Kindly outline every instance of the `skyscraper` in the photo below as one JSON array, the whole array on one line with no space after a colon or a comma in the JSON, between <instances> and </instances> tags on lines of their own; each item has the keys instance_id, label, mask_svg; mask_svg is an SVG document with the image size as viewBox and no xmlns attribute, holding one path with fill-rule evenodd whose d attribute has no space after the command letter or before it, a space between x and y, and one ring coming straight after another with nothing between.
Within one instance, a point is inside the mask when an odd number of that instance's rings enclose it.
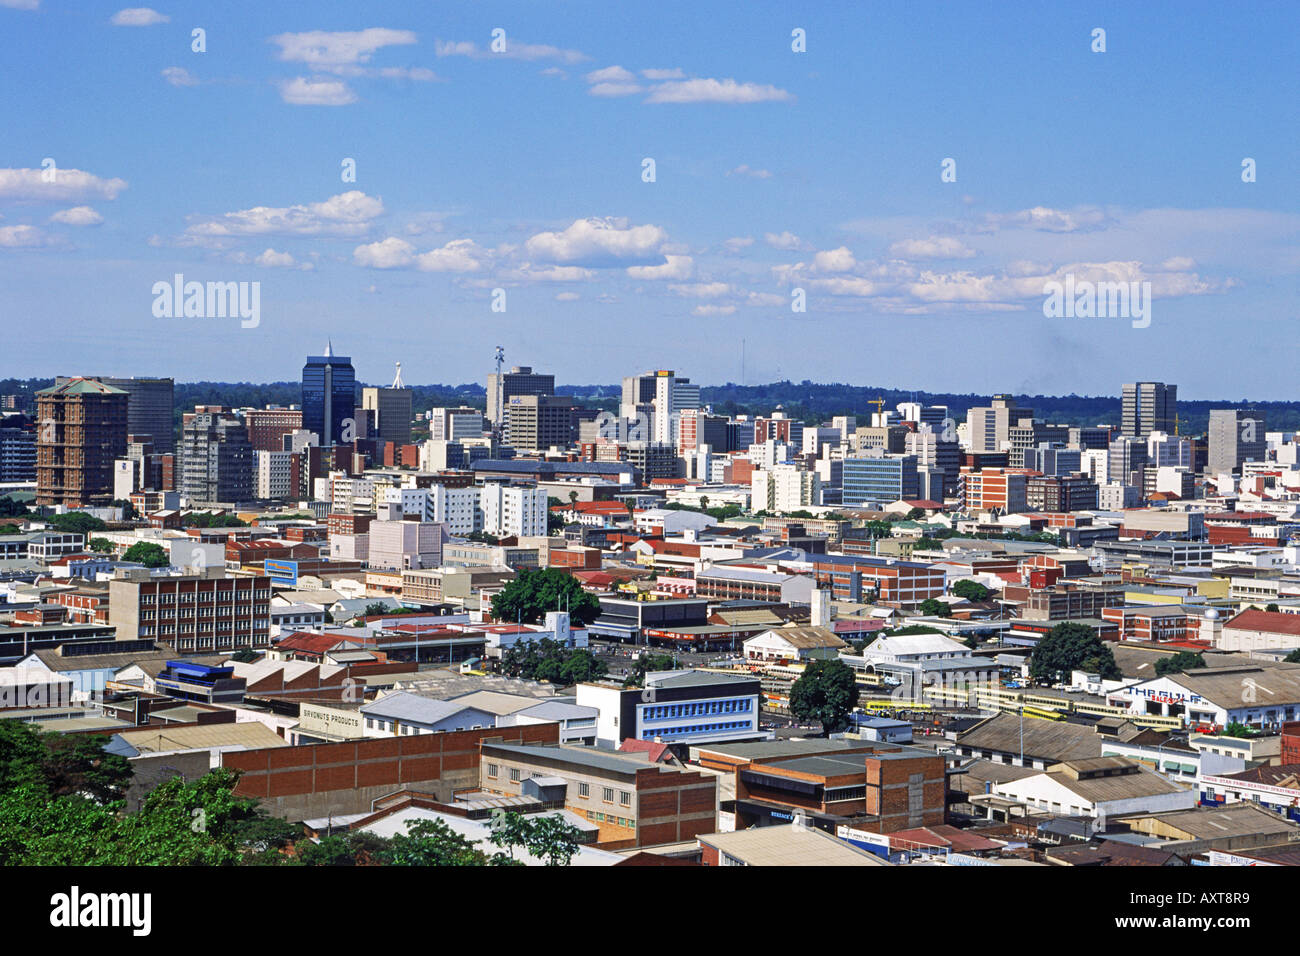
<instances>
[{"instance_id":1,"label":"skyscraper","mask_svg":"<svg viewBox=\"0 0 1300 956\"><path fill-rule=\"evenodd\" d=\"M1211 476L1238 473L1244 461L1266 461L1266 449L1265 422L1263 413L1253 409L1210 410L1208 434L1208 456L1206 473Z\"/></svg>"},{"instance_id":2,"label":"skyscraper","mask_svg":"<svg viewBox=\"0 0 1300 956\"><path fill-rule=\"evenodd\" d=\"M529 395L544 396L554 395L555 379L553 374L535 373L530 366L515 366L510 371L501 373L499 382L497 373L491 373L488 378L487 395L487 417L494 427L504 425L512 397Z\"/></svg>"},{"instance_id":3,"label":"skyscraper","mask_svg":"<svg viewBox=\"0 0 1300 956\"><path fill-rule=\"evenodd\" d=\"M303 427L319 436L320 446L326 446L345 443L345 421L354 421L356 403L355 386L355 373L349 357L332 354L332 344L328 343L323 356L309 356L302 374L302 401ZM356 435L355 425L348 435Z\"/></svg>"},{"instance_id":4,"label":"skyscraper","mask_svg":"<svg viewBox=\"0 0 1300 956\"><path fill-rule=\"evenodd\" d=\"M245 426L237 417L223 413L205 412L187 416L182 429L180 491L192 502L237 503L255 498L253 449Z\"/></svg>"},{"instance_id":5,"label":"skyscraper","mask_svg":"<svg viewBox=\"0 0 1300 956\"><path fill-rule=\"evenodd\" d=\"M128 394L123 390L94 380L74 378L37 392L37 504L80 507L110 504L113 499L114 460L123 456L127 447Z\"/></svg>"},{"instance_id":6,"label":"skyscraper","mask_svg":"<svg viewBox=\"0 0 1300 956\"><path fill-rule=\"evenodd\" d=\"M94 376L84 376L87 380L100 382L106 385L123 390L128 394L127 425L128 434L150 437L156 454L171 454L175 449L174 396L174 379L168 378ZM55 382L56 387L72 380L60 376Z\"/></svg>"},{"instance_id":7,"label":"skyscraper","mask_svg":"<svg viewBox=\"0 0 1300 956\"><path fill-rule=\"evenodd\" d=\"M365 411L374 413L376 430L370 437L376 437L382 442L393 442L399 445L409 444L411 440L412 402L412 391L403 384L401 373L401 363L398 362L394 383L389 388L365 387L362 391L362 407Z\"/></svg>"},{"instance_id":8,"label":"skyscraper","mask_svg":"<svg viewBox=\"0 0 1300 956\"><path fill-rule=\"evenodd\" d=\"M1177 386L1156 382L1139 382L1122 385L1122 411L1121 434L1128 437L1145 439L1152 431L1174 433L1177 408Z\"/></svg>"}]
</instances>

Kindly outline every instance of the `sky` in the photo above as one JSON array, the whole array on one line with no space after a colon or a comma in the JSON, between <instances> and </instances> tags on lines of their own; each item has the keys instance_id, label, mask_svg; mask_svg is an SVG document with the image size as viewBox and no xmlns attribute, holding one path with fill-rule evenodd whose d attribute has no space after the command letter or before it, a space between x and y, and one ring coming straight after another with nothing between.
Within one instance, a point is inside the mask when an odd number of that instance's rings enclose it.
<instances>
[{"instance_id":1,"label":"sky","mask_svg":"<svg viewBox=\"0 0 1300 956\"><path fill-rule=\"evenodd\" d=\"M58 0L0 0L0 329L0 376L119 374L231 381L293 380L326 342L352 358L360 381L387 383L398 360L407 384L484 382L499 344L509 365L530 365L569 383L606 383L653 368L671 368L701 384L810 380L928 391L1115 394L1126 380L1174 381L1185 398L1291 399L1300 320L1300 4L787 3L430 2L170 3L151 9ZM1045 290L1066 281L1151 283L1147 318L1045 316ZM160 316L155 283L257 282L257 324L227 315Z\"/></svg>"}]
</instances>

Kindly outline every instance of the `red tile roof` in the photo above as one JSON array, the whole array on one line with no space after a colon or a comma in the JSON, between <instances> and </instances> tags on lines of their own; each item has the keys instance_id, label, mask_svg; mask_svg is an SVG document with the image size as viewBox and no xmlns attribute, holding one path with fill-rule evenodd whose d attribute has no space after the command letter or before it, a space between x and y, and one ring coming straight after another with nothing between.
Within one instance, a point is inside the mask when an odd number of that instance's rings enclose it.
<instances>
[{"instance_id":1,"label":"red tile roof","mask_svg":"<svg viewBox=\"0 0 1300 956\"><path fill-rule=\"evenodd\" d=\"M1243 611L1225 623L1225 627L1292 635L1300 635L1300 615L1251 609Z\"/></svg>"}]
</instances>

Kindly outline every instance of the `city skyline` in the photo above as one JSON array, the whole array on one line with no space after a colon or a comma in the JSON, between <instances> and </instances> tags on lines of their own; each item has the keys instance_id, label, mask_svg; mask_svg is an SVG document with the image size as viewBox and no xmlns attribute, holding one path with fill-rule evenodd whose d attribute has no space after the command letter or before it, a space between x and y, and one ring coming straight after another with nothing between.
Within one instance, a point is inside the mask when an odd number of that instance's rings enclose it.
<instances>
[{"instance_id":1,"label":"city skyline","mask_svg":"<svg viewBox=\"0 0 1300 956\"><path fill-rule=\"evenodd\" d=\"M104 354L136 353L150 372L186 381L223 380L236 354L244 380L287 380L281 355L312 352L325 337L346 341L363 380L382 383L398 359L412 382L455 380L450 368L490 372L492 342L516 341L507 358L576 381L603 365L611 382L641 367L681 367L696 383L871 380L882 387L1104 395L1116 381L1177 380L1188 400L1246 393L1259 400L1282 400L1294 355L1283 324L1296 318L1300 200L1293 189L1297 131L1274 120L1300 91L1292 71L1300 13L1281 8L1268 32L1204 3L1193 5L1205 29L1195 36L1168 32L1162 13L1112 8L1069 14L1012 3L993 13L934 5L856 17L847 5L794 14L769 3L727 12L667 4L630 35L592 3L545 11L487 5L468 10L396 2L375 13L327 3L308 11L207 9L184 3L126 18L33 2L0 6L0 53L22 79L0 158L0 271L10 319L60 324L59 369L39 337L13 337L0 360L0 376L104 367ZM1151 282L1149 326L1118 318L1046 318L1044 284L1077 274L1084 281ZM199 283L259 283L259 316L158 318L153 288L178 276ZM1255 355L1250 365L1220 362L1224 339ZM1237 71L1207 79L1194 64L1231 60ZM806 312L790 311L796 289L805 290ZM183 149L157 148L159 130Z\"/></svg>"}]
</instances>

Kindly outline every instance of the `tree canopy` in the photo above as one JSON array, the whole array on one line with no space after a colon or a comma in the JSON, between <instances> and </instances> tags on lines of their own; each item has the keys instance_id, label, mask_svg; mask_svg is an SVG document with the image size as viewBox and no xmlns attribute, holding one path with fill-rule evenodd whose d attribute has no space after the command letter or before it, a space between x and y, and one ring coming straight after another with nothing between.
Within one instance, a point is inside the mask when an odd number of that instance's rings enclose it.
<instances>
[{"instance_id":1,"label":"tree canopy","mask_svg":"<svg viewBox=\"0 0 1300 956\"><path fill-rule=\"evenodd\" d=\"M1180 651L1175 654L1166 656L1157 661L1155 665L1155 675L1164 676L1168 674L1182 672L1208 666L1201 654L1188 651Z\"/></svg>"},{"instance_id":2,"label":"tree canopy","mask_svg":"<svg viewBox=\"0 0 1300 956\"><path fill-rule=\"evenodd\" d=\"M607 665L585 648L567 648L548 638L537 641L520 641L506 650L501 659L501 669L507 676L530 680L545 681L565 686L599 679L607 674Z\"/></svg>"},{"instance_id":3,"label":"tree canopy","mask_svg":"<svg viewBox=\"0 0 1300 956\"><path fill-rule=\"evenodd\" d=\"M838 660L817 660L807 664L803 673L793 684L790 695L790 711L800 720L819 720L825 734L840 732L848 726L851 714L859 699L859 690L854 672L849 666Z\"/></svg>"},{"instance_id":4,"label":"tree canopy","mask_svg":"<svg viewBox=\"0 0 1300 956\"><path fill-rule=\"evenodd\" d=\"M567 610L573 626L585 626L600 616L601 610L598 598L584 590L578 580L559 567L533 570L524 569L491 599L492 616L500 621L509 622L536 623L542 620L546 611Z\"/></svg>"},{"instance_id":5,"label":"tree canopy","mask_svg":"<svg viewBox=\"0 0 1300 956\"><path fill-rule=\"evenodd\" d=\"M170 563L170 559L165 549L156 543L148 542L138 542L127 549L123 556L123 560L142 564L146 567L150 568L167 567Z\"/></svg>"},{"instance_id":6,"label":"tree canopy","mask_svg":"<svg viewBox=\"0 0 1300 956\"><path fill-rule=\"evenodd\" d=\"M992 593L989 588L973 580L965 579L956 583L952 589L953 594L968 600L977 602L986 600Z\"/></svg>"},{"instance_id":7,"label":"tree canopy","mask_svg":"<svg viewBox=\"0 0 1300 956\"><path fill-rule=\"evenodd\" d=\"M1079 670L1098 673L1102 679L1118 680L1121 676L1110 647L1100 640L1092 628L1072 622L1062 622L1054 627L1034 648L1030 661L1030 676L1034 681L1048 682L1068 680L1072 671Z\"/></svg>"}]
</instances>

